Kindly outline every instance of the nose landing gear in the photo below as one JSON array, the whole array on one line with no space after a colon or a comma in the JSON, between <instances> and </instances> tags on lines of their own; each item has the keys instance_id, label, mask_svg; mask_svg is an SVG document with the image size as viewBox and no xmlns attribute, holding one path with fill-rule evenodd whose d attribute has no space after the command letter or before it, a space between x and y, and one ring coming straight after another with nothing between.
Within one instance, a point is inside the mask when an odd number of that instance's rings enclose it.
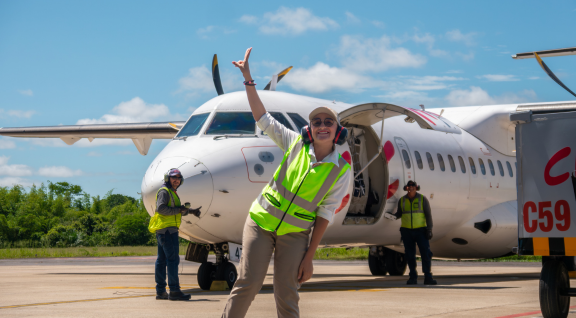
<instances>
[{"instance_id":1,"label":"nose landing gear","mask_svg":"<svg viewBox=\"0 0 576 318\"><path fill-rule=\"evenodd\" d=\"M405 273L407 266L407 262L403 254L384 247L385 246L373 246L370 248L368 262L371 273L375 276L385 276L387 273L391 276L401 276Z\"/></svg>"},{"instance_id":2,"label":"nose landing gear","mask_svg":"<svg viewBox=\"0 0 576 318\"><path fill-rule=\"evenodd\" d=\"M186 260L202 263L197 274L197 278L199 287L204 290L210 290L213 282L216 281L225 281L228 286L231 290L238 276L235 265L229 261L225 254L228 253L228 243L222 243L214 244L209 246L201 245L190 242L186 256ZM208 255L209 251L214 251L216 258L216 263L208 262Z\"/></svg>"}]
</instances>

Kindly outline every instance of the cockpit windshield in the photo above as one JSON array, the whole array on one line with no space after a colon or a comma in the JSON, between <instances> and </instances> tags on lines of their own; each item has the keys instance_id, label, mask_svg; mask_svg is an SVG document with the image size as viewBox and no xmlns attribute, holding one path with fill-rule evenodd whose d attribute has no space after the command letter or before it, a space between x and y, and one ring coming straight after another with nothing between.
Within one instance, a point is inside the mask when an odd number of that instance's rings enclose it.
<instances>
[{"instance_id":1,"label":"cockpit windshield","mask_svg":"<svg viewBox=\"0 0 576 318\"><path fill-rule=\"evenodd\" d=\"M185 125L180 131L176 137L176 138L183 137L195 136L199 133L210 113L202 113L204 114L199 114L191 116L191 117Z\"/></svg>"},{"instance_id":2,"label":"cockpit windshield","mask_svg":"<svg viewBox=\"0 0 576 318\"><path fill-rule=\"evenodd\" d=\"M218 112L214 117L207 130L206 131L206 135L227 134L255 134L255 128L256 126L255 121L251 112Z\"/></svg>"}]
</instances>

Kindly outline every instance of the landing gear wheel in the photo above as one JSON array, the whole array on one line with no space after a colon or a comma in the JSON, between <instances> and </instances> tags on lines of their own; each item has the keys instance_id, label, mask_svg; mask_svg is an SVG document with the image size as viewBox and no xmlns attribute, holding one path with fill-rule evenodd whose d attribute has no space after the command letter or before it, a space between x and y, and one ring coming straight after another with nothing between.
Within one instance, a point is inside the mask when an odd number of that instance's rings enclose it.
<instances>
[{"instance_id":1,"label":"landing gear wheel","mask_svg":"<svg viewBox=\"0 0 576 318\"><path fill-rule=\"evenodd\" d=\"M562 290L567 290L570 286L569 276L564 262L557 260L549 260L544 263L541 273L539 287L539 296L542 313L544 318L565 318L568 316L570 303L570 297L561 295Z\"/></svg>"},{"instance_id":2,"label":"landing gear wheel","mask_svg":"<svg viewBox=\"0 0 576 318\"><path fill-rule=\"evenodd\" d=\"M384 254L386 269L390 276L401 276L405 273L407 266L407 262L403 254L389 249L386 249Z\"/></svg>"},{"instance_id":3,"label":"landing gear wheel","mask_svg":"<svg viewBox=\"0 0 576 318\"><path fill-rule=\"evenodd\" d=\"M387 272L386 269L385 265L384 258L373 255L369 252L368 264L372 275L377 276L385 276Z\"/></svg>"},{"instance_id":4,"label":"landing gear wheel","mask_svg":"<svg viewBox=\"0 0 576 318\"><path fill-rule=\"evenodd\" d=\"M211 262L205 262L203 263L202 263L198 271L197 275L197 279L199 287L204 290L209 290L216 275L216 266Z\"/></svg>"},{"instance_id":5,"label":"landing gear wheel","mask_svg":"<svg viewBox=\"0 0 576 318\"><path fill-rule=\"evenodd\" d=\"M229 262L225 262L218 266L218 272L216 276L216 277L220 278L221 277L226 281L230 289L232 289L236 280L238 276L235 266L235 265Z\"/></svg>"}]
</instances>

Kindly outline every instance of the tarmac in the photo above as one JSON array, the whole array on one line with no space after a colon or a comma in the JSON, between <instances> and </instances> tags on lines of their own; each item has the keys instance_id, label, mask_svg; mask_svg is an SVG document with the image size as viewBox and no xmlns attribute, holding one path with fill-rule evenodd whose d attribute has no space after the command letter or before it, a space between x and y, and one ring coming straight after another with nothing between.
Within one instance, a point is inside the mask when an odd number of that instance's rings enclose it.
<instances>
[{"instance_id":1,"label":"tarmac","mask_svg":"<svg viewBox=\"0 0 576 318\"><path fill-rule=\"evenodd\" d=\"M366 261L314 261L314 277L300 288L300 317L541 317L538 294L540 263L494 263L433 261L433 272L439 284L435 286L424 286L422 276L415 287L406 285L407 276L371 276ZM111 257L107 258L69 258L0 260L0 317L7 317L161 317L220 317L230 291L220 292L203 291L197 286L196 274L199 264L182 260L180 267L181 274L180 278L183 291L192 295L191 301L166 301L155 300L154 266L155 257ZM273 266L270 266L263 288L250 307L247 317L276 317L272 285ZM570 317L576 317L576 301L572 301Z\"/></svg>"}]
</instances>

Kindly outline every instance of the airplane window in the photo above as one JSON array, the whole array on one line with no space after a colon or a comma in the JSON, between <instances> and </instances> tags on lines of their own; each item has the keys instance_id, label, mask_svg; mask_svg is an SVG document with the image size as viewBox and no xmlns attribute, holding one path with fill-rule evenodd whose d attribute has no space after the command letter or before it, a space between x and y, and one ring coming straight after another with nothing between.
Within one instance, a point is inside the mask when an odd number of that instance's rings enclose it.
<instances>
[{"instance_id":1,"label":"airplane window","mask_svg":"<svg viewBox=\"0 0 576 318\"><path fill-rule=\"evenodd\" d=\"M423 165L421 157L418 151L415 151L415 156L417 163L418 168L421 170L423 169Z\"/></svg>"},{"instance_id":2,"label":"airplane window","mask_svg":"<svg viewBox=\"0 0 576 318\"><path fill-rule=\"evenodd\" d=\"M182 128L176 137L185 137L198 135L206 120L210 114L211 113L202 113L204 114L199 114L191 116L187 123Z\"/></svg>"},{"instance_id":3,"label":"airplane window","mask_svg":"<svg viewBox=\"0 0 576 318\"><path fill-rule=\"evenodd\" d=\"M455 162L454 161L452 156L450 155L448 155L448 158L452 172L456 172Z\"/></svg>"},{"instance_id":4,"label":"airplane window","mask_svg":"<svg viewBox=\"0 0 576 318\"><path fill-rule=\"evenodd\" d=\"M473 174L476 174L476 169L475 164L472 158L470 157L469 156L469 161L471 170Z\"/></svg>"},{"instance_id":5,"label":"airplane window","mask_svg":"<svg viewBox=\"0 0 576 318\"><path fill-rule=\"evenodd\" d=\"M255 121L251 112L218 112L215 116L205 134L209 135L220 134L255 134Z\"/></svg>"},{"instance_id":6,"label":"airplane window","mask_svg":"<svg viewBox=\"0 0 576 318\"><path fill-rule=\"evenodd\" d=\"M442 158L441 154L437 154L438 159L441 171L445 171L445 163L444 165L443 156Z\"/></svg>"},{"instance_id":7,"label":"airplane window","mask_svg":"<svg viewBox=\"0 0 576 318\"><path fill-rule=\"evenodd\" d=\"M459 162L461 169L462 173L466 173L466 169L464 161L462 157L460 156L458 156Z\"/></svg>"},{"instance_id":8,"label":"airplane window","mask_svg":"<svg viewBox=\"0 0 576 318\"><path fill-rule=\"evenodd\" d=\"M308 125L308 122L299 115L300 114L294 113L287 113L288 115L292 120L296 126L298 130L298 132L300 132L302 127Z\"/></svg>"},{"instance_id":9,"label":"airplane window","mask_svg":"<svg viewBox=\"0 0 576 318\"><path fill-rule=\"evenodd\" d=\"M270 112L270 115L279 122L287 128L294 131L293 127L292 126L287 119L282 113L278 112ZM264 132L261 132L261 134L264 134Z\"/></svg>"},{"instance_id":10,"label":"airplane window","mask_svg":"<svg viewBox=\"0 0 576 318\"><path fill-rule=\"evenodd\" d=\"M434 164L432 156L429 152L426 152L426 154L430 170L433 171L434 169Z\"/></svg>"},{"instance_id":11,"label":"airplane window","mask_svg":"<svg viewBox=\"0 0 576 318\"><path fill-rule=\"evenodd\" d=\"M510 177L513 177L513 173L511 165L507 160L506 162L507 166Z\"/></svg>"},{"instance_id":12,"label":"airplane window","mask_svg":"<svg viewBox=\"0 0 576 318\"><path fill-rule=\"evenodd\" d=\"M410 169L411 168L411 164L410 160L409 155L406 151L406 149L405 151L403 148L402 153L406 167L406 168Z\"/></svg>"},{"instance_id":13,"label":"airplane window","mask_svg":"<svg viewBox=\"0 0 576 318\"><path fill-rule=\"evenodd\" d=\"M501 160L497 160L497 162L501 176L504 176L504 172L503 167L500 161Z\"/></svg>"},{"instance_id":14,"label":"airplane window","mask_svg":"<svg viewBox=\"0 0 576 318\"><path fill-rule=\"evenodd\" d=\"M486 175L486 171L485 166L483 160L479 158L478 160L480 165L481 171L483 175Z\"/></svg>"},{"instance_id":15,"label":"airplane window","mask_svg":"<svg viewBox=\"0 0 576 318\"><path fill-rule=\"evenodd\" d=\"M494 166L491 160L489 159L488 158L488 162L491 174L494 176L495 175L495 171Z\"/></svg>"}]
</instances>

